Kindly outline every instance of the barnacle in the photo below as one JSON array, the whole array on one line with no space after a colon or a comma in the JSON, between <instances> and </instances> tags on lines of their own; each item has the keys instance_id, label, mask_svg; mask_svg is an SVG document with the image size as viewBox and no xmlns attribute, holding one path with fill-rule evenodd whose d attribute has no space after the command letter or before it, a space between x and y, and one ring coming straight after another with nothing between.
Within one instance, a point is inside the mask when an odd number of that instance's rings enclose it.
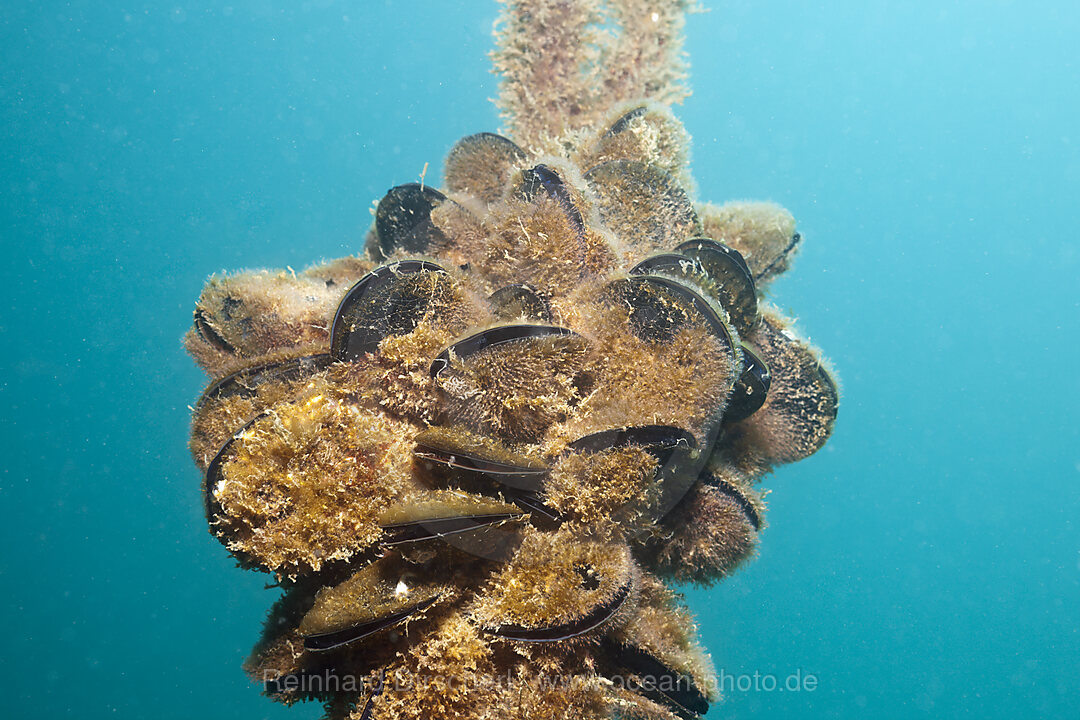
<instances>
[{"instance_id":1,"label":"barnacle","mask_svg":"<svg viewBox=\"0 0 1080 720\"><path fill-rule=\"evenodd\" d=\"M495 64L504 77L500 105L512 138L484 132L461 140L447 156L443 191L418 182L391 188L379 203L363 255L313 267L302 274L259 272L212 278L198 301L186 347L214 379L195 408L190 449L205 475L205 508L212 532L243 565L274 574L284 590L246 667L280 701L322 700L331 718L694 718L716 697L709 658L695 639L693 621L665 582L714 583L753 554L766 509L756 483L776 465L804 458L824 445L837 414L838 388L820 356L761 295L770 280L787 267L800 239L786 210L763 203L694 206L688 161L688 138L668 106L685 93L679 47L684 1L506 0Z\"/></svg>"}]
</instances>

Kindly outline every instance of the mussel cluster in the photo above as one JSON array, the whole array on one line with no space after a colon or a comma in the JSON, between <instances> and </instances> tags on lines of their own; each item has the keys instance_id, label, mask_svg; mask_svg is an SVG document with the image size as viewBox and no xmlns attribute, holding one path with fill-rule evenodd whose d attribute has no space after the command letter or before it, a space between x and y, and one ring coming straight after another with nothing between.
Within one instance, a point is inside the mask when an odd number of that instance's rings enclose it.
<instances>
[{"instance_id":1,"label":"mussel cluster","mask_svg":"<svg viewBox=\"0 0 1080 720\"><path fill-rule=\"evenodd\" d=\"M195 408L191 448L205 475L205 503L211 531L243 565L275 574L283 590L246 668L278 700L319 699L334 718L694 718L715 698L708 657L695 640L693 621L664 581L712 583L753 553L765 509L756 482L775 465L805 458L824 444L837 412L837 388L819 357L759 295L799 242L789 215L772 205L695 206L688 197L683 130L665 106L621 107L599 131L562 155L532 156L506 137L485 133L463 138L446 158L443 192L419 182L395 187L379 202L364 256L317 265L303 273L247 273L211 279L198 302L187 348L215 379Z\"/></svg>"}]
</instances>

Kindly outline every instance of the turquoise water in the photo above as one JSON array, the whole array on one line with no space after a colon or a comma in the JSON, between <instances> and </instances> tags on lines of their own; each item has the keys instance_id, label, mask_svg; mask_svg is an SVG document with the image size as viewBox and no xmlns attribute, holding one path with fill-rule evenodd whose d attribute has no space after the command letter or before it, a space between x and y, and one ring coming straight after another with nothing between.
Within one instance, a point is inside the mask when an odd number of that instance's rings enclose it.
<instances>
[{"instance_id":1,"label":"turquoise water","mask_svg":"<svg viewBox=\"0 0 1080 720\"><path fill-rule=\"evenodd\" d=\"M1080 86L1075 52L1080 6L1073 2L802 2L713 0L687 27L695 93L680 112L694 138L695 171L702 199L771 198L792 209L808 242L792 273L774 285L774 298L836 362L845 395L835 436L819 455L768 478L770 513L759 559L716 589L687 592L717 666L740 685L744 676L815 676L816 687L792 692L735 686L708 717L1076 717L1080 712L1080 490L1078 253L1074 214L1080 191ZM22 2L0 15L0 235L3 239L0 401L4 463L0 487L1 677L5 717L60 718L318 717L317 706L284 711L258 695L239 670L273 596L263 575L240 572L205 530L195 470L185 448L189 408L205 382L178 342L206 275L225 268L304 265L358 250L373 200L430 164L429 179L454 139L497 126L486 59L495 3L238 2L227 8L206 3Z\"/></svg>"}]
</instances>

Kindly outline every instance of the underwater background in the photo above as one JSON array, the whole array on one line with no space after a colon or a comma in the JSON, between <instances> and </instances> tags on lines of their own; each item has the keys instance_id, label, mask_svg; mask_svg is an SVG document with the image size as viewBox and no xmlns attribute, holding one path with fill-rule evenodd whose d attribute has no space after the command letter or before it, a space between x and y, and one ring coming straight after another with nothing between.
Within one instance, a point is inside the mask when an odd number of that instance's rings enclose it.
<instances>
[{"instance_id":1,"label":"underwater background","mask_svg":"<svg viewBox=\"0 0 1080 720\"><path fill-rule=\"evenodd\" d=\"M688 18L693 95L677 112L694 138L693 164L700 200L772 199L792 210L806 241L793 270L773 285L772 297L835 362L844 390L836 433L819 455L768 476L769 523L758 559L715 588L685 590L726 691L707 717L1080 717L1080 255L1075 224L1080 185L1080 77L1075 51L1080 5L1072 1L832 2L709 0L710 12ZM206 380L179 345L201 286L210 272L259 266L295 268L361 250L372 201L423 171L435 182L446 150L463 134L498 128L488 59L495 2L344 2L124 3L78 1L11 4L0 16L0 289L0 432L4 457L0 479L0 684L4 717L62 718L319 717L317 704L285 709L260 696L239 668L275 594L267 576L240 570L205 529L198 474L186 448L190 409ZM815 677L814 689L768 690L795 674Z\"/></svg>"}]
</instances>

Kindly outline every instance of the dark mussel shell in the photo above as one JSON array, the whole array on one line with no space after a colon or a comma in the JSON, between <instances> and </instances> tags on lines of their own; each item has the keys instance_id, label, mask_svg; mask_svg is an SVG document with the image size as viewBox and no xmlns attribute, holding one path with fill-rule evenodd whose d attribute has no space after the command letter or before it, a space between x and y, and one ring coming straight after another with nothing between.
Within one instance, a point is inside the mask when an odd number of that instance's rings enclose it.
<instances>
[{"instance_id":1,"label":"dark mussel shell","mask_svg":"<svg viewBox=\"0 0 1080 720\"><path fill-rule=\"evenodd\" d=\"M445 243L447 238L431 221L431 212L447 199L445 195L431 187L416 183L408 183L390 189L376 207L375 227L378 250L384 258L402 250L410 254L427 254L432 246Z\"/></svg>"},{"instance_id":2,"label":"dark mussel shell","mask_svg":"<svg viewBox=\"0 0 1080 720\"><path fill-rule=\"evenodd\" d=\"M381 515L379 521L383 533L378 543L383 549L405 547L435 541L458 548L472 556L505 561L519 541L518 531L522 522L527 519L526 514L503 498L493 499L483 493L464 493L458 488L450 492L437 491L432 495L399 503L388 508Z\"/></svg>"},{"instance_id":3,"label":"dark mussel shell","mask_svg":"<svg viewBox=\"0 0 1080 720\"><path fill-rule=\"evenodd\" d=\"M204 483L205 508L211 531L223 544L228 541L215 529L215 520L222 515L222 509L214 494L214 489L224 478L222 474L222 468L232 451L234 444L241 439L245 432L259 421L271 415L271 411L267 410L256 415L226 441L207 466Z\"/></svg>"},{"instance_id":4,"label":"dark mussel shell","mask_svg":"<svg viewBox=\"0 0 1080 720\"><path fill-rule=\"evenodd\" d=\"M682 254L670 253L664 253L646 258L630 269L629 275L665 274L688 280L692 282L700 282L705 273L702 267L692 258Z\"/></svg>"},{"instance_id":5,"label":"dark mussel shell","mask_svg":"<svg viewBox=\"0 0 1080 720\"><path fill-rule=\"evenodd\" d=\"M444 269L432 262L410 260L393 263L376 268L358 281L345 296L338 307L331 334L331 355L335 361L357 361L366 354L375 352L381 340L388 336L404 334L412 331L430 309L449 298L454 283Z\"/></svg>"},{"instance_id":6,"label":"dark mussel shell","mask_svg":"<svg viewBox=\"0 0 1080 720\"><path fill-rule=\"evenodd\" d=\"M531 339L555 336L573 337L577 334L566 328L547 325L515 324L494 327L469 336L449 347L433 360L430 367L430 376L435 377L450 366L452 358L464 360L487 349L508 343Z\"/></svg>"},{"instance_id":7,"label":"dark mussel shell","mask_svg":"<svg viewBox=\"0 0 1080 720\"><path fill-rule=\"evenodd\" d=\"M767 397L772 379L768 366L746 345L741 345L744 360L742 373L733 390L723 417L724 422L729 423L738 422L745 419L761 408Z\"/></svg>"},{"instance_id":8,"label":"dark mussel shell","mask_svg":"<svg viewBox=\"0 0 1080 720\"><path fill-rule=\"evenodd\" d=\"M220 352L228 354L236 354L236 348L230 343L215 329L211 320L203 309L199 308L194 311L193 320L195 331L204 341Z\"/></svg>"},{"instance_id":9,"label":"dark mussel shell","mask_svg":"<svg viewBox=\"0 0 1080 720\"><path fill-rule=\"evenodd\" d=\"M524 284L511 284L497 290L488 298L495 312L496 317L501 320L508 321L521 318L525 318L545 322L551 322L552 316L550 304L546 298L533 288Z\"/></svg>"},{"instance_id":10,"label":"dark mussel shell","mask_svg":"<svg viewBox=\"0 0 1080 720\"><path fill-rule=\"evenodd\" d=\"M608 138L613 137L625 131L634 120L645 115L648 109L646 106L639 106L627 112L617 119L608 130L604 133L603 137Z\"/></svg>"},{"instance_id":11,"label":"dark mussel shell","mask_svg":"<svg viewBox=\"0 0 1080 720\"><path fill-rule=\"evenodd\" d=\"M714 286L718 300L728 313L732 323L740 333L745 333L755 325L758 319L757 294L753 277L742 255L737 251L723 244L707 238L694 238L677 246L676 251L697 261Z\"/></svg>"},{"instance_id":12,"label":"dark mussel shell","mask_svg":"<svg viewBox=\"0 0 1080 720\"><path fill-rule=\"evenodd\" d=\"M698 259L706 271L714 271L718 276L723 274L724 268L728 267L728 259L743 269L748 275L753 275L744 257L739 251L721 242L705 237L695 237L680 244L675 248L676 252Z\"/></svg>"},{"instance_id":13,"label":"dark mussel shell","mask_svg":"<svg viewBox=\"0 0 1080 720\"><path fill-rule=\"evenodd\" d=\"M625 583L610 600L595 607L580 618L563 624L541 627L529 627L508 624L487 630L502 638L524 642L557 642L580 636L596 629L612 618L619 610L628 597L632 588L632 583Z\"/></svg>"},{"instance_id":14,"label":"dark mussel shell","mask_svg":"<svg viewBox=\"0 0 1080 720\"><path fill-rule=\"evenodd\" d=\"M540 498L539 494L522 491L510 491L507 498L530 514L534 525L546 529L551 529L562 523L563 517L555 510L544 503Z\"/></svg>"},{"instance_id":15,"label":"dark mussel shell","mask_svg":"<svg viewBox=\"0 0 1080 720\"><path fill-rule=\"evenodd\" d=\"M373 686L369 696L365 702L359 720L372 720L376 698L383 693L385 679L383 670L379 679Z\"/></svg>"},{"instance_id":16,"label":"dark mussel shell","mask_svg":"<svg viewBox=\"0 0 1080 720\"><path fill-rule=\"evenodd\" d=\"M776 270L781 273L788 259L798 246L802 238L800 233L795 232L792 236L788 244L778 253L776 257L765 266L755 277L756 282L769 277Z\"/></svg>"},{"instance_id":17,"label":"dark mussel shell","mask_svg":"<svg viewBox=\"0 0 1080 720\"><path fill-rule=\"evenodd\" d=\"M681 428L663 425L647 425L611 429L597 432L581 437L568 445L568 449L589 452L599 452L610 449L638 446L655 457L660 468L667 464L676 450L691 451L697 447L697 441L691 433Z\"/></svg>"},{"instance_id":18,"label":"dark mussel shell","mask_svg":"<svg viewBox=\"0 0 1080 720\"><path fill-rule=\"evenodd\" d=\"M635 245L662 247L677 243L692 235L701 225L688 195L668 172L657 166L632 160L612 160L599 164L585 173L584 178L597 194L600 217L606 226L622 239Z\"/></svg>"},{"instance_id":19,"label":"dark mussel shell","mask_svg":"<svg viewBox=\"0 0 1080 720\"><path fill-rule=\"evenodd\" d=\"M630 321L633 332L641 339L650 342L670 343L679 329L692 323L697 319L702 319L716 336L724 338L729 346L733 348L733 341L728 327L709 303L695 291L678 281L659 275L637 275L612 282L605 291L614 302L631 308Z\"/></svg>"},{"instance_id":20,"label":"dark mussel shell","mask_svg":"<svg viewBox=\"0 0 1080 720\"><path fill-rule=\"evenodd\" d=\"M321 371L331 364L332 360L329 354L324 353L278 361L247 368L231 374L212 384L202 395L197 405L197 409L209 401L241 397L253 397L261 384L269 382L292 382Z\"/></svg>"},{"instance_id":21,"label":"dark mussel shell","mask_svg":"<svg viewBox=\"0 0 1080 720\"><path fill-rule=\"evenodd\" d=\"M421 601L410 606L369 621L359 623L342 629L329 632L313 634L304 636L304 646L306 650L320 652L331 650L355 641L397 624L430 606L439 599L439 595Z\"/></svg>"},{"instance_id":22,"label":"dark mussel shell","mask_svg":"<svg viewBox=\"0 0 1080 720\"><path fill-rule=\"evenodd\" d=\"M694 720L708 711L709 703L707 698L696 685L693 679L670 668L646 650L606 638L605 643L607 654L618 670L630 673L636 677L626 684L628 688L670 709L685 720Z\"/></svg>"},{"instance_id":23,"label":"dark mussel shell","mask_svg":"<svg viewBox=\"0 0 1080 720\"><path fill-rule=\"evenodd\" d=\"M574 202L570 191L562 179L555 171L543 164L539 164L533 168L523 171L521 184L517 191L518 196L532 203L540 193L544 193L559 204L578 237L583 238L585 234L585 225L581 214Z\"/></svg>"},{"instance_id":24,"label":"dark mussel shell","mask_svg":"<svg viewBox=\"0 0 1080 720\"><path fill-rule=\"evenodd\" d=\"M822 447L832 432L838 412L839 394L835 381L813 348L789 332L784 321L769 314L763 314L760 322L747 339L753 346L753 352L765 361L770 371L771 385L763 407L742 422L727 424L723 444L726 452L737 464L758 470L779 464L793 462L813 454Z\"/></svg>"},{"instance_id":25,"label":"dark mussel shell","mask_svg":"<svg viewBox=\"0 0 1080 720\"><path fill-rule=\"evenodd\" d=\"M479 456L477 453L438 445L430 440L425 440L422 435L418 439L414 454L418 461L425 464L429 473L438 468L440 477L456 480L479 480L490 487L491 484L526 492L534 493L540 490L549 471L547 467L515 465Z\"/></svg>"},{"instance_id":26,"label":"dark mussel shell","mask_svg":"<svg viewBox=\"0 0 1080 720\"><path fill-rule=\"evenodd\" d=\"M758 510L741 489L729 481L719 477L711 472L702 472L701 479L702 483L713 487L733 500L745 514L747 520L755 532L760 531L761 525L761 518Z\"/></svg>"},{"instance_id":27,"label":"dark mussel shell","mask_svg":"<svg viewBox=\"0 0 1080 720\"><path fill-rule=\"evenodd\" d=\"M444 538L485 529L492 525L521 518L523 513L494 513L493 514L473 515L433 518L381 526L386 534L380 543L386 547Z\"/></svg>"},{"instance_id":28,"label":"dark mussel shell","mask_svg":"<svg viewBox=\"0 0 1080 720\"><path fill-rule=\"evenodd\" d=\"M536 520L549 525L561 521L560 516L539 499L550 468L538 463L527 464L523 461L512 462L506 457L497 458L479 449L452 444L446 437L426 432L418 436L414 456L422 471L438 485L449 485L486 495L501 496L529 513Z\"/></svg>"},{"instance_id":29,"label":"dark mussel shell","mask_svg":"<svg viewBox=\"0 0 1080 720\"><path fill-rule=\"evenodd\" d=\"M526 153L508 138L492 133L484 132L467 136L458 141L451 150L445 162L444 173L446 187L451 192L468 194L490 204L499 199L513 168L521 166L526 161Z\"/></svg>"}]
</instances>

